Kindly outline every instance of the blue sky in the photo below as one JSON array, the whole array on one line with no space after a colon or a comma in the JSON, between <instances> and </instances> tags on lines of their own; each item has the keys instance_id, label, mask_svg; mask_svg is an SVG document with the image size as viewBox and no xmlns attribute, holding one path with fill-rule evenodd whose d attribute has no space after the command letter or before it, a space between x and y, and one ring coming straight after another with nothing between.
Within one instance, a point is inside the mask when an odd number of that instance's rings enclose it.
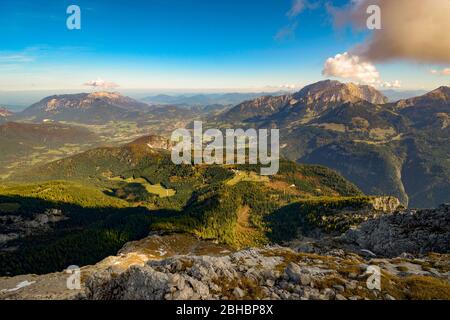
<instances>
[{"instance_id":1,"label":"blue sky","mask_svg":"<svg viewBox=\"0 0 450 320\"><path fill-rule=\"evenodd\" d=\"M359 33L349 30L335 30L324 5L310 6L297 14L288 14L296 0L152 0L144 1L102 0L94 1L70 0L1 0L0 8L0 90L86 90L84 83L98 79L117 84L119 89L230 90L273 90L286 85L298 87L325 78L321 73L326 59L348 50L366 37L368 33ZM405 88L432 88L439 85L441 78L430 75L426 65L404 62L395 62L375 65L385 81L400 80ZM66 9L71 3L81 7L81 30L67 30L66 25ZM332 5L343 6L349 0L334 0Z\"/></svg>"}]
</instances>

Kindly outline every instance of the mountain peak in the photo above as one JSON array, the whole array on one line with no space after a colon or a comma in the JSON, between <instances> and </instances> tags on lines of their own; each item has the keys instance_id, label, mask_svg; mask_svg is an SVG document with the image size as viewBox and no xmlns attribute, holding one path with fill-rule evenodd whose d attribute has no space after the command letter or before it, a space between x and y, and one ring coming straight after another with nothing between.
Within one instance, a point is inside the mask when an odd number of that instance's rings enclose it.
<instances>
[{"instance_id":1,"label":"mountain peak","mask_svg":"<svg viewBox=\"0 0 450 320\"><path fill-rule=\"evenodd\" d=\"M29 107L21 113L22 116L33 117L36 119L47 119L71 121L83 119L83 121L93 121L94 118L100 121L107 119L114 119L118 118L123 119L127 112L132 112L144 110L148 107L148 105L116 92L98 91L100 92L71 94L55 95L47 97Z\"/></svg>"},{"instance_id":2,"label":"mountain peak","mask_svg":"<svg viewBox=\"0 0 450 320\"><path fill-rule=\"evenodd\" d=\"M255 117L262 117L270 115L275 113L287 104L293 98L289 95L284 95L280 96L263 96L252 99L241 103L231 109L224 114L220 116L222 121L237 121L240 119L249 119Z\"/></svg>"},{"instance_id":3,"label":"mountain peak","mask_svg":"<svg viewBox=\"0 0 450 320\"><path fill-rule=\"evenodd\" d=\"M101 91L97 91L99 92L95 92L88 94L87 98L101 98L112 99L116 99L125 98L118 92L113 92Z\"/></svg>"},{"instance_id":4,"label":"mountain peak","mask_svg":"<svg viewBox=\"0 0 450 320\"><path fill-rule=\"evenodd\" d=\"M359 85L352 83L344 83L334 80L324 80L312 84L305 87L294 95L294 98L298 100L306 100L307 104L318 102L332 103L345 102L355 102L363 100L376 104L385 104L388 100L384 95L373 87L366 85Z\"/></svg>"},{"instance_id":5,"label":"mountain peak","mask_svg":"<svg viewBox=\"0 0 450 320\"><path fill-rule=\"evenodd\" d=\"M404 108L412 106L427 106L435 104L448 104L450 101L450 87L446 86L441 86L436 89L429 92L423 95L416 97L408 99L398 101L396 105L399 108Z\"/></svg>"},{"instance_id":6,"label":"mountain peak","mask_svg":"<svg viewBox=\"0 0 450 320\"><path fill-rule=\"evenodd\" d=\"M450 87L446 86L442 86L426 94L426 96L436 99L441 99L446 101L450 100Z\"/></svg>"},{"instance_id":7,"label":"mountain peak","mask_svg":"<svg viewBox=\"0 0 450 320\"><path fill-rule=\"evenodd\" d=\"M328 79L311 84L305 87L296 93L279 96L262 96L249 101L244 102L236 106L221 116L221 120L226 121L233 121L255 119L259 117L271 117L277 121L291 119L299 119L298 113L302 113L302 117L313 118L332 108L334 108L345 103L355 103L365 101L375 104L384 104L389 101L385 96L373 87L365 85L359 85L352 83L345 84L335 80Z\"/></svg>"}]
</instances>

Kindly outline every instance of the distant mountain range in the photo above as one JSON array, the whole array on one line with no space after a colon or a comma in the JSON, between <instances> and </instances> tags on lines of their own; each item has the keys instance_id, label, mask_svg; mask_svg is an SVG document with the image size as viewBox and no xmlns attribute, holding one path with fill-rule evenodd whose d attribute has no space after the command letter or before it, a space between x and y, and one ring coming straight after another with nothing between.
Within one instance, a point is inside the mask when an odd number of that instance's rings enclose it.
<instances>
[{"instance_id":1,"label":"distant mountain range","mask_svg":"<svg viewBox=\"0 0 450 320\"><path fill-rule=\"evenodd\" d=\"M265 93L212 93L214 94L176 95L168 95L162 94L143 98L142 101L154 105L168 105L166 104L188 107L202 107L214 105L236 105L244 101L253 99L265 95ZM286 92L280 91L270 94L273 95L281 95L286 94Z\"/></svg>"},{"instance_id":2,"label":"distant mountain range","mask_svg":"<svg viewBox=\"0 0 450 320\"><path fill-rule=\"evenodd\" d=\"M182 110L175 106L151 106L147 104L122 95L116 92L95 92L93 93L87 93L56 95L47 97L16 114L13 119L40 122L45 120L66 121L90 124L102 124L109 121L139 121L144 119L148 119L169 116L173 118L186 116L186 110Z\"/></svg>"},{"instance_id":3,"label":"distant mountain range","mask_svg":"<svg viewBox=\"0 0 450 320\"><path fill-rule=\"evenodd\" d=\"M250 100L264 96L279 96L289 94L285 91L279 91L271 93L260 92L246 93L223 93L201 94L173 94L175 95L162 94L144 97L141 100L149 104L158 105L168 105L168 104L187 107L202 107L210 105L236 105L248 100ZM390 89L380 91L390 102L394 102L400 100L422 95L428 91L422 90L396 90Z\"/></svg>"},{"instance_id":4,"label":"distant mountain range","mask_svg":"<svg viewBox=\"0 0 450 320\"><path fill-rule=\"evenodd\" d=\"M81 122L101 122L118 119L130 119L137 116L140 112L144 112L148 105L130 98L122 96L118 93L102 92L60 95L50 96L32 105L17 115L20 118L28 118L34 120L41 121L45 119L70 121Z\"/></svg>"},{"instance_id":5,"label":"distant mountain range","mask_svg":"<svg viewBox=\"0 0 450 320\"><path fill-rule=\"evenodd\" d=\"M425 90L397 90L389 89L387 90L381 90L381 91L389 100L389 102L395 102L404 99L406 99L422 95L428 92Z\"/></svg>"},{"instance_id":6,"label":"distant mountain range","mask_svg":"<svg viewBox=\"0 0 450 320\"><path fill-rule=\"evenodd\" d=\"M357 185L365 194L392 195L397 197L404 203L416 207L432 207L444 202L450 202L450 146L448 142L450 134L450 110L449 87L441 87L423 95L388 103L388 97L372 87L327 80L306 86L296 93L259 96L240 103L233 107L225 107L220 104L205 106L173 106L186 97L157 96L154 103L172 103L165 105L152 105L115 93L108 92L86 93L50 96L13 115L5 110L0 111L0 120L7 121L28 121L41 123L44 119L85 124L103 124L109 121L122 121L140 124L144 122L151 123L151 131L162 126L168 129L184 125L193 119L204 119L204 127L280 128L281 150L284 156L294 161L324 165L340 172L343 176ZM185 99L183 103L230 102L234 99L248 98L254 94L192 95L190 102ZM132 131L135 138L137 131Z\"/></svg>"},{"instance_id":7,"label":"distant mountain range","mask_svg":"<svg viewBox=\"0 0 450 320\"><path fill-rule=\"evenodd\" d=\"M277 96L270 96L260 97L250 101L243 102L220 116L219 120L228 121L251 121L260 120L264 117L281 122L290 122L294 117L297 121L300 117L304 120L311 119L329 109L339 105L345 102L357 102L363 100L375 103L385 103L389 100L374 88L367 86L360 86L352 84L344 84L337 81L326 80L305 87L298 92L292 94Z\"/></svg>"},{"instance_id":8,"label":"distant mountain range","mask_svg":"<svg viewBox=\"0 0 450 320\"><path fill-rule=\"evenodd\" d=\"M450 112L449 87L442 87L424 95L387 104L388 98L372 87L348 84L327 80L307 86L295 94L273 97L264 97L245 102L216 117L211 120L227 123L234 126L265 128L270 127L279 127L283 154L289 158L301 162L321 164L335 169L357 185L367 194L387 194L396 196L406 204L416 207L431 207L450 200L450 146L448 142L450 135Z\"/></svg>"}]
</instances>

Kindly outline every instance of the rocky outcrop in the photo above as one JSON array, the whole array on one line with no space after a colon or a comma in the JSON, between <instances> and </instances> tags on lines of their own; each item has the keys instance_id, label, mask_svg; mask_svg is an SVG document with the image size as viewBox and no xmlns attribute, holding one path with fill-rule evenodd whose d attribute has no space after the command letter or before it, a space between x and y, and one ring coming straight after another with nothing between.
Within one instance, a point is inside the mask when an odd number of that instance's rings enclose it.
<instances>
[{"instance_id":1,"label":"rocky outcrop","mask_svg":"<svg viewBox=\"0 0 450 320\"><path fill-rule=\"evenodd\" d=\"M275 246L231 252L220 246L208 241L201 241L185 235L153 235L143 240L127 244L117 256L109 257L95 265L82 267L80 271L81 285L80 289L69 290L66 285L69 275L65 272L42 275L25 275L7 278L0 278L0 299L132 299L161 300L208 299L235 300L249 299L340 300L385 299L450 299L450 256L436 254L417 257L403 255L394 259L366 258L360 255L339 249L326 249L320 253L305 253L286 247ZM381 290L371 289L367 284L372 271L378 267L382 275Z\"/></svg>"},{"instance_id":2,"label":"rocky outcrop","mask_svg":"<svg viewBox=\"0 0 450 320\"><path fill-rule=\"evenodd\" d=\"M319 239L332 235L338 236L346 232L351 228L355 228L364 222L372 219L376 219L381 216L390 214L399 208L403 208L399 200L395 197L383 196L378 197L369 197L348 203L334 204L338 207L333 208L332 204L326 201L320 206L320 210L316 210L313 214L306 215L306 219L302 220L299 230L297 233L297 238L304 236Z\"/></svg>"},{"instance_id":3,"label":"rocky outcrop","mask_svg":"<svg viewBox=\"0 0 450 320\"><path fill-rule=\"evenodd\" d=\"M424 253L431 252L450 253L450 204L445 204L436 209L431 209L417 210L409 209L397 212L392 215L382 216L377 219L370 220L363 223L354 230L350 230L344 235L344 239L349 242L357 244L359 247L367 249L377 254L390 257L405 253Z\"/></svg>"},{"instance_id":4,"label":"rocky outcrop","mask_svg":"<svg viewBox=\"0 0 450 320\"><path fill-rule=\"evenodd\" d=\"M249 249L221 256L191 256L181 255L157 261L153 260L119 273L110 268L94 274L86 281L86 298L91 299L243 299L312 299L316 300L403 299L450 299L450 241L450 205L443 205L436 210L405 210L379 216L362 223L358 228L348 231L343 237L313 240L309 247L290 244L293 248L274 246L258 249ZM372 204L381 210L394 210L400 204L393 197L375 198ZM374 270L379 270L381 290L374 289L367 283ZM375 255L390 257L381 258Z\"/></svg>"},{"instance_id":5,"label":"rocky outcrop","mask_svg":"<svg viewBox=\"0 0 450 320\"><path fill-rule=\"evenodd\" d=\"M222 245L209 241L201 241L192 236L180 234L161 235L157 233L153 233L141 240L126 243L117 255L108 257L94 265L82 266L80 269L80 289L67 289L67 282L68 278L71 274L65 270L49 274L39 275L29 274L10 277L0 277L0 300L7 299L23 299L27 300L42 299L46 300L61 299L85 299L85 281L91 277L91 275L100 273L108 270L113 273L118 274L122 273L128 270L133 266L144 266L148 261L155 260L167 259L173 256L184 255L205 255L212 256L225 255L231 252L228 246Z\"/></svg>"},{"instance_id":6,"label":"rocky outcrop","mask_svg":"<svg viewBox=\"0 0 450 320\"><path fill-rule=\"evenodd\" d=\"M422 259L416 261L403 258L395 260L377 259L366 261L357 255L338 250L330 251L324 256L310 254L298 253L288 248L276 247L269 247L262 249L250 249L219 257L203 256L178 256L158 261L149 261L143 266L134 266L121 274L108 270L93 274L86 282L86 299L153 300L219 299L226 300L257 299L324 300L401 299L416 298L420 295L425 295L423 291L417 292L414 286L409 287L405 284L413 278L422 283L421 290L426 290L429 298L450 299L450 295L444 291L450 289L448 268L449 264L448 256ZM367 284L372 271L377 268L389 278L381 279L380 290L375 290Z\"/></svg>"},{"instance_id":7,"label":"rocky outcrop","mask_svg":"<svg viewBox=\"0 0 450 320\"><path fill-rule=\"evenodd\" d=\"M39 276L25 275L8 278L0 278L0 299L139 299L152 300L219 299L223 300L262 299L320 300L405 299L450 299L450 205L443 205L437 209L399 211L392 214L386 213L368 220L342 236L317 239L300 239L283 247L276 245L233 252L227 247L208 241L199 240L191 236L179 234L165 235L153 234L142 240L126 244L116 256L111 256L94 265L80 268L81 286L78 290L67 290L66 283L69 274L63 272ZM374 272L378 272L380 289L375 288L369 283ZM375 204L387 210L393 207L387 202L379 200Z\"/></svg>"},{"instance_id":8,"label":"rocky outcrop","mask_svg":"<svg viewBox=\"0 0 450 320\"><path fill-rule=\"evenodd\" d=\"M394 197L386 196L384 197L374 197L374 198L370 200L371 206L372 205L374 210L390 213L394 212L396 210L402 205L398 198Z\"/></svg>"},{"instance_id":9,"label":"rocky outcrop","mask_svg":"<svg viewBox=\"0 0 450 320\"><path fill-rule=\"evenodd\" d=\"M35 214L30 218L28 219L21 216L13 215L4 215L0 216L0 248L3 249L2 247L10 241L19 238L49 231L57 222L67 219L59 209L49 209L42 213Z\"/></svg>"}]
</instances>

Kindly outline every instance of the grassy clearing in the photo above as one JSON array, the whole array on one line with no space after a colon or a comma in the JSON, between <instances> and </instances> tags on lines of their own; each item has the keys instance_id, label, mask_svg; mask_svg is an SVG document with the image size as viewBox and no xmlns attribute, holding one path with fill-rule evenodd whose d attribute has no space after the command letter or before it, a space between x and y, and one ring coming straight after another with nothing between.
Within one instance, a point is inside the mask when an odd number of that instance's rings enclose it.
<instances>
[{"instance_id":1,"label":"grassy clearing","mask_svg":"<svg viewBox=\"0 0 450 320\"><path fill-rule=\"evenodd\" d=\"M240 182L246 181L249 182L270 182L269 177L265 176L258 175L258 174L252 171L240 171L236 170L234 177L232 179L228 180L226 184L230 186L233 186Z\"/></svg>"},{"instance_id":2,"label":"grassy clearing","mask_svg":"<svg viewBox=\"0 0 450 320\"><path fill-rule=\"evenodd\" d=\"M149 193L155 194L162 198L164 197L168 197L173 196L176 194L176 191L172 189L168 189L164 188L161 184L152 185L147 183L148 184L144 185L146 189Z\"/></svg>"},{"instance_id":3,"label":"grassy clearing","mask_svg":"<svg viewBox=\"0 0 450 320\"><path fill-rule=\"evenodd\" d=\"M109 180L116 181L130 183L136 183L142 185L146 190L149 193L158 195L161 198L174 196L176 194L176 190L163 187L161 184L150 184L146 179L142 178L127 178L125 179L121 177L113 177Z\"/></svg>"}]
</instances>

